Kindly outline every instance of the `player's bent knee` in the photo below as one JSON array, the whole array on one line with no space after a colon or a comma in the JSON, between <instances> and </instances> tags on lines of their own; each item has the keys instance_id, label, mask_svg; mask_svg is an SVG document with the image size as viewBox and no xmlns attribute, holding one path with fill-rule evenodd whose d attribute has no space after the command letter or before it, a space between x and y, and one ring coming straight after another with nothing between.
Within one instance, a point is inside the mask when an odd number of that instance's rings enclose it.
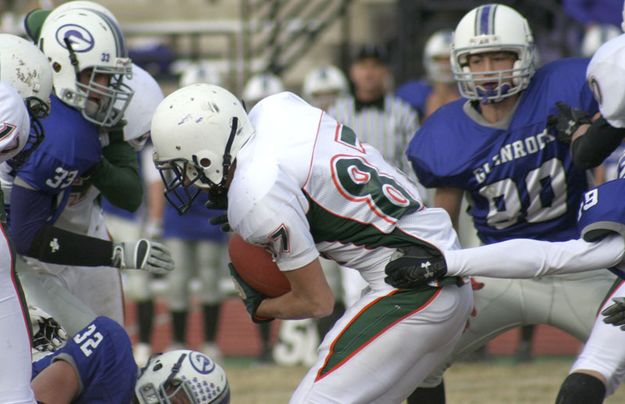
<instances>
[{"instance_id":1,"label":"player's bent knee","mask_svg":"<svg viewBox=\"0 0 625 404\"><path fill-rule=\"evenodd\" d=\"M596 377L582 373L571 373L562 384L556 400L556 404L600 404L604 401L606 390L604 383Z\"/></svg>"}]
</instances>

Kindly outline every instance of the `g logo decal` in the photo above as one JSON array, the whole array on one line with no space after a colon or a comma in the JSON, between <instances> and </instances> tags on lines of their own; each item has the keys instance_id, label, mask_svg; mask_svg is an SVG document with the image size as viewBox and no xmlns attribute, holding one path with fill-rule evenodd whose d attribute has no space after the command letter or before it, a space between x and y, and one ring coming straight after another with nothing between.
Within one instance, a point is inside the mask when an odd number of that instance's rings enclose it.
<instances>
[{"instance_id":1,"label":"g logo decal","mask_svg":"<svg viewBox=\"0 0 625 404\"><path fill-rule=\"evenodd\" d=\"M192 352L189 357L189 361L195 370L202 374L208 374L212 372L215 368L215 363L208 357L198 352Z\"/></svg>"},{"instance_id":2,"label":"g logo decal","mask_svg":"<svg viewBox=\"0 0 625 404\"><path fill-rule=\"evenodd\" d=\"M74 24L67 24L60 27L57 31L55 36L57 41L63 48L67 48L65 41L66 37L70 41L73 51L77 53L87 52L94 47L94 39L91 33L81 26Z\"/></svg>"}]
</instances>

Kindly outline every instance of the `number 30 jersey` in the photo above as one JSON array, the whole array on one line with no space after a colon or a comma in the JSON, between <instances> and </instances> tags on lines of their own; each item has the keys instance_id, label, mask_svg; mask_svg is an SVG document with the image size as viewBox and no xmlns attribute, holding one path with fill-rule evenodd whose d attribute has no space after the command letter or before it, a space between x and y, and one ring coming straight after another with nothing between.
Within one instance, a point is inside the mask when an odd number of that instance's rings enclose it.
<instances>
[{"instance_id":1,"label":"number 30 jersey","mask_svg":"<svg viewBox=\"0 0 625 404\"><path fill-rule=\"evenodd\" d=\"M280 269L284 271L296 269L308 264L321 253L328 258L360 271L372 288L390 288L384 282L384 267L397 247L410 244L420 244L426 249L450 249L459 246L447 213L440 209L426 209L413 182L403 173L385 161L375 148L360 142L353 131L291 93L281 93L266 98L255 106L249 115L256 133L238 154L236 171L228 195L230 224L246 241L264 246L271 251Z\"/></svg>"},{"instance_id":2,"label":"number 30 jersey","mask_svg":"<svg viewBox=\"0 0 625 404\"><path fill-rule=\"evenodd\" d=\"M465 190L470 196L470 212L481 240L486 244L514 238L531 238L552 241L561 241L577 238L576 217L582 195L589 186L588 173L573 166L568 145L557 141L546 129L547 117L557 112L555 102L560 101L594 115L598 107L585 80L586 59L563 59L549 64L537 70L528 87L522 94L509 121L500 126L488 125L475 110L476 106L461 99L442 107L427 120L411 141L407 153L419 179L427 187L450 187Z\"/></svg>"}]
</instances>

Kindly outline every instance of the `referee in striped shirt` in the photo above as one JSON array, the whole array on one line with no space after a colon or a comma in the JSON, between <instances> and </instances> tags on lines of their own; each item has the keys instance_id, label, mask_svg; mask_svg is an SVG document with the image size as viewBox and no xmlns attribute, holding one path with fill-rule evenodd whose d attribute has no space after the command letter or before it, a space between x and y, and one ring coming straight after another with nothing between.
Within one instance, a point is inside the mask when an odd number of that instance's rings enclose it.
<instances>
[{"instance_id":1,"label":"referee in striped shirt","mask_svg":"<svg viewBox=\"0 0 625 404\"><path fill-rule=\"evenodd\" d=\"M361 141L372 145L381 152L385 159L409 175L416 183L416 177L412 173L411 167L405 155L405 150L409 142L419 126L418 114L405 102L391 93L388 87L390 80L387 55L381 47L374 45L366 45L358 50L349 71L349 76L354 87L352 96L339 98L327 112L337 120L354 130ZM419 189L422 198L427 198L423 188L420 184Z\"/></svg>"}]
</instances>

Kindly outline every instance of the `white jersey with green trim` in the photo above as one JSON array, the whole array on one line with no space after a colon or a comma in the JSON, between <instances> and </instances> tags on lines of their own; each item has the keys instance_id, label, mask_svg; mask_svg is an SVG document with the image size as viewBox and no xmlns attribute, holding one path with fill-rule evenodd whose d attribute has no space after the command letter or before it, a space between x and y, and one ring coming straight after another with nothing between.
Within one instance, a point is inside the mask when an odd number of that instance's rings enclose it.
<instances>
[{"instance_id":1,"label":"white jersey with green trim","mask_svg":"<svg viewBox=\"0 0 625 404\"><path fill-rule=\"evenodd\" d=\"M249 242L265 246L271 251L280 269L286 271L300 268L310 263L321 253L343 265L359 270L372 288L390 287L384 283L384 267L397 247L415 243L443 250L459 248L459 244L448 214L442 209L425 208L414 184L403 173L386 162L374 147L360 142L353 131L291 93L285 92L265 98L252 109L250 117L256 133L238 154L236 172L228 193L229 205L228 216L233 229Z\"/></svg>"}]
</instances>

